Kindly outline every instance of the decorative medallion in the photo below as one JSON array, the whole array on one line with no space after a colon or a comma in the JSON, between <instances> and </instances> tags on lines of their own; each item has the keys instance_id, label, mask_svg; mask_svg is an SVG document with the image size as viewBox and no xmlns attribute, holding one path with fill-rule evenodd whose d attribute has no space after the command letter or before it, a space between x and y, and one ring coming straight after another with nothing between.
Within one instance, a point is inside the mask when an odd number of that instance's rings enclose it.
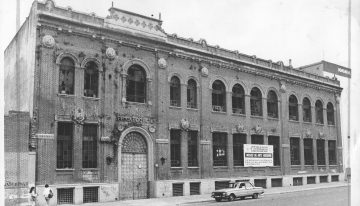
<instances>
[{"instance_id":1,"label":"decorative medallion","mask_svg":"<svg viewBox=\"0 0 360 206\"><path fill-rule=\"evenodd\" d=\"M120 132L122 132L125 128L125 126L123 124L117 123L116 129Z\"/></svg>"},{"instance_id":2,"label":"decorative medallion","mask_svg":"<svg viewBox=\"0 0 360 206\"><path fill-rule=\"evenodd\" d=\"M241 132L240 133L245 131L245 126L243 124L239 123L240 124L236 125L236 128L237 132Z\"/></svg>"},{"instance_id":3,"label":"decorative medallion","mask_svg":"<svg viewBox=\"0 0 360 206\"><path fill-rule=\"evenodd\" d=\"M262 133L262 126L261 128L258 124L255 128L254 126L254 131L257 135L258 134Z\"/></svg>"},{"instance_id":4,"label":"decorative medallion","mask_svg":"<svg viewBox=\"0 0 360 206\"><path fill-rule=\"evenodd\" d=\"M184 119L182 119L180 123L181 128L186 131L190 128L190 124L188 120Z\"/></svg>"},{"instance_id":5,"label":"decorative medallion","mask_svg":"<svg viewBox=\"0 0 360 206\"><path fill-rule=\"evenodd\" d=\"M206 67L202 67L201 71L201 75L205 77L208 76L209 72L207 68Z\"/></svg>"},{"instance_id":6,"label":"decorative medallion","mask_svg":"<svg viewBox=\"0 0 360 206\"><path fill-rule=\"evenodd\" d=\"M148 127L149 132L154 133L156 131L156 127L152 125Z\"/></svg>"},{"instance_id":7,"label":"decorative medallion","mask_svg":"<svg viewBox=\"0 0 360 206\"><path fill-rule=\"evenodd\" d=\"M161 69L165 69L167 67L167 63L165 59L164 58L160 58L158 61L158 64Z\"/></svg>"},{"instance_id":8,"label":"decorative medallion","mask_svg":"<svg viewBox=\"0 0 360 206\"><path fill-rule=\"evenodd\" d=\"M325 136L324 132L319 132L319 138L321 139L325 137Z\"/></svg>"},{"instance_id":9,"label":"decorative medallion","mask_svg":"<svg viewBox=\"0 0 360 206\"><path fill-rule=\"evenodd\" d=\"M111 47L108 47L106 50L106 56L110 59L114 59L116 55L116 54L115 50Z\"/></svg>"},{"instance_id":10,"label":"decorative medallion","mask_svg":"<svg viewBox=\"0 0 360 206\"><path fill-rule=\"evenodd\" d=\"M50 35L46 35L42 38L42 42L43 46L50 48L53 48L55 44L55 42L54 38Z\"/></svg>"},{"instance_id":11,"label":"decorative medallion","mask_svg":"<svg viewBox=\"0 0 360 206\"><path fill-rule=\"evenodd\" d=\"M83 124L85 119L85 112L82 110L84 109L78 108L73 111L72 119L75 123L79 124Z\"/></svg>"},{"instance_id":12,"label":"decorative medallion","mask_svg":"<svg viewBox=\"0 0 360 206\"><path fill-rule=\"evenodd\" d=\"M311 138L312 136L311 131L309 130L307 130L305 134L306 139L307 138Z\"/></svg>"}]
</instances>

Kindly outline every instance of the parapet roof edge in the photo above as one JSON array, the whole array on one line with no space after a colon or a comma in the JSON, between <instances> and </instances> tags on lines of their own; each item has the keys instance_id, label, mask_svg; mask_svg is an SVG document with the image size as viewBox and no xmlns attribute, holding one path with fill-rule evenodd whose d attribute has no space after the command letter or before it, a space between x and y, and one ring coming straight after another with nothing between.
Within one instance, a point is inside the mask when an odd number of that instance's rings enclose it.
<instances>
[{"instance_id":1,"label":"parapet roof edge","mask_svg":"<svg viewBox=\"0 0 360 206\"><path fill-rule=\"evenodd\" d=\"M141 14L139 14L125 10L114 7L112 7L107 10L109 11L113 10L112 9L122 12L132 15L138 16L144 18L161 23L163 22L162 20L151 17L146 16Z\"/></svg>"}]
</instances>

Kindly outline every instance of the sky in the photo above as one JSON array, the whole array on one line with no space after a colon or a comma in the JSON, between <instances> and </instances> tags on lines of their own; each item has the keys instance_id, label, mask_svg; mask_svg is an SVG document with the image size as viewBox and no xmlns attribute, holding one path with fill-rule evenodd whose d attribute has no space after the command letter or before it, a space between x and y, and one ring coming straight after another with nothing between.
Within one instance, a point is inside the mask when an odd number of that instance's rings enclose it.
<instances>
[{"instance_id":1,"label":"sky","mask_svg":"<svg viewBox=\"0 0 360 206\"><path fill-rule=\"evenodd\" d=\"M207 43L231 50L237 50L241 53L252 55L265 59L270 59L274 62L282 61L287 65L289 59L292 59L292 66L297 67L324 60L348 67L348 0L230 0L184 0L180 1L166 0L55 0L56 6L66 7L70 6L73 10L87 13L94 12L99 16L106 17L112 1L115 7L148 16L152 15L157 19L160 11L163 22L163 29L170 34L176 33L179 37L192 38L196 41L201 38L206 39ZM352 152L358 151L357 158L360 154L360 143L356 140L360 135L359 121L357 118L360 114L360 108L356 108L360 101L359 89L360 73L360 18L360 0L352 0L351 30L352 48L351 66L353 73L351 88L351 138ZM0 68L3 69L3 52L15 34L16 8L16 0L0 0ZM348 88L346 79L341 79L341 85L344 89L341 102L341 111L343 115L343 132L346 136L348 106L347 96ZM21 23L25 20L29 13L32 0L21 0L20 15ZM1 73L0 82L4 82ZM0 90L3 91L3 83Z\"/></svg>"}]
</instances>

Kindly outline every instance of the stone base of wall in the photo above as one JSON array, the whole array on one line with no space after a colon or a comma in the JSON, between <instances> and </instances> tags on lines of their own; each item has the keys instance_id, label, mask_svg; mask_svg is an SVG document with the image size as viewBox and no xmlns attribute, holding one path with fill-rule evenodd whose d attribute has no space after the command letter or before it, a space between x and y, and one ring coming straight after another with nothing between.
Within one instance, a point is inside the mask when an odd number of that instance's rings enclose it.
<instances>
[{"instance_id":1,"label":"stone base of wall","mask_svg":"<svg viewBox=\"0 0 360 206\"><path fill-rule=\"evenodd\" d=\"M6 187L4 197L5 195L5 200L4 202L5 206L15 206L22 205L20 206L30 205L29 187L24 187L22 188L7 188Z\"/></svg>"}]
</instances>

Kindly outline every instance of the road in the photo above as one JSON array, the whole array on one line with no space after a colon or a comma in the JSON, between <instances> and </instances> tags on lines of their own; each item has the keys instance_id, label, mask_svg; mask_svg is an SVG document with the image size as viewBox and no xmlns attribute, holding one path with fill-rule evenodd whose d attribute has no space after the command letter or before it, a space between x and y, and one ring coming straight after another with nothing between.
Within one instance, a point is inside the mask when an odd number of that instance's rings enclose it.
<instances>
[{"instance_id":1,"label":"road","mask_svg":"<svg viewBox=\"0 0 360 206\"><path fill-rule=\"evenodd\" d=\"M349 201L348 192L350 192L348 187L338 187L336 188L330 188L289 193L268 195L263 195L258 199L254 199L248 198L244 200L236 200L232 202L225 201L217 202L214 200L199 202L194 202L183 204L181 205L213 205L230 206L235 205L258 206L349 206Z\"/></svg>"}]
</instances>

